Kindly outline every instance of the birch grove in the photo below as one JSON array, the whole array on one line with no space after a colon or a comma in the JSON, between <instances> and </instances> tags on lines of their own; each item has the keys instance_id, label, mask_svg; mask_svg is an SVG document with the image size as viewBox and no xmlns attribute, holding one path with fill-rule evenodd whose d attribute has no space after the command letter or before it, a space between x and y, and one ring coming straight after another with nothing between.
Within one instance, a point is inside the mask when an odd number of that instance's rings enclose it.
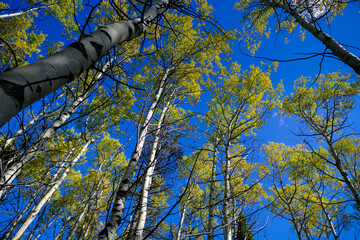
<instances>
[{"instance_id":1,"label":"birch grove","mask_svg":"<svg viewBox=\"0 0 360 240\"><path fill-rule=\"evenodd\" d=\"M0 177L0 239L125 239L130 240L197 239L253 240L282 237L293 239L351 239L360 232L360 159L359 117L360 65L356 27L360 17L353 1L297 1L238 0L234 2L169 0L141 1L115 0L90 1L70 0L26 0L21 2L0 1Z\"/></svg>"},{"instance_id":2,"label":"birch grove","mask_svg":"<svg viewBox=\"0 0 360 240\"><path fill-rule=\"evenodd\" d=\"M117 44L130 40L139 36L148 28L152 21L165 11L168 1L164 0L157 4L152 6L140 17L133 20L125 20L102 27L90 35L71 45L60 52L38 62L19 68L15 68L0 75L0 84L1 88L0 93L1 98L0 127L8 121L21 110L38 100L56 90L66 83L73 80L77 76L84 71L88 69Z\"/></svg>"}]
</instances>

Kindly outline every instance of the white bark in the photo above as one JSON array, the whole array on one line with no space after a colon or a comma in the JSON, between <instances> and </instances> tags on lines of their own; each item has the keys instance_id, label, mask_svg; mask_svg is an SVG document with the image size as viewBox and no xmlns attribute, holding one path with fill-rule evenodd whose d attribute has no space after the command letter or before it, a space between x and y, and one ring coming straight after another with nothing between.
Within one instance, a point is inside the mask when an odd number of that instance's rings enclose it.
<instances>
[{"instance_id":1,"label":"white bark","mask_svg":"<svg viewBox=\"0 0 360 240\"><path fill-rule=\"evenodd\" d=\"M335 240L339 240L339 237L333 224L332 220L327 211L325 205L324 207L323 198L324 197L320 196L320 195L317 191L317 189L315 190L318 196L318 198L320 202L321 208L329 225L329 227L332 233Z\"/></svg>"},{"instance_id":2,"label":"white bark","mask_svg":"<svg viewBox=\"0 0 360 240\"><path fill-rule=\"evenodd\" d=\"M50 101L49 103L44 106L40 113L33 118L22 127L15 133L13 135L6 139L5 143L4 144L1 148L2 150L6 148L11 144L25 131L36 122L43 116L45 115L46 111L47 108L50 107L53 102L54 101ZM60 98L64 96L65 94L65 92L63 92L54 99L55 100Z\"/></svg>"},{"instance_id":3,"label":"white bark","mask_svg":"<svg viewBox=\"0 0 360 240\"><path fill-rule=\"evenodd\" d=\"M231 223L229 213L230 192L230 143L228 142L225 147L226 147L225 158L224 180L224 187L225 185L224 194L223 210L224 228L224 239L227 240L232 240Z\"/></svg>"},{"instance_id":4,"label":"white bark","mask_svg":"<svg viewBox=\"0 0 360 240\"><path fill-rule=\"evenodd\" d=\"M12 239L12 240L16 240L20 239L20 238L24 232L32 222L45 204L51 197L61 184L66 178L68 174L76 162L84 155L87 150L87 149L91 142L95 141L95 135L92 139L88 140L77 155L70 163L66 168L59 179L56 182L56 183L47 189L45 194L40 200L32 209L27 216L23 224L22 225L15 234Z\"/></svg>"},{"instance_id":5,"label":"white bark","mask_svg":"<svg viewBox=\"0 0 360 240\"><path fill-rule=\"evenodd\" d=\"M215 209L214 204L215 206L215 191L216 173L216 169L217 161L216 157L217 139L214 145L213 154L212 168L211 177L210 187L209 198L209 211L208 230L208 240L213 240L214 238L214 225Z\"/></svg>"},{"instance_id":6,"label":"white bark","mask_svg":"<svg viewBox=\"0 0 360 240\"><path fill-rule=\"evenodd\" d=\"M147 211L147 205L149 192L152 180L152 176L157 162L156 153L158 148L158 144L160 139L160 134L162 125L167 111L169 106L170 101L168 101L166 106L163 109L159 119L157 125L151 150L147 169L144 175L144 181L140 198L140 207L139 218L136 226L135 233L133 237L134 240L142 240L143 231L145 226Z\"/></svg>"},{"instance_id":7,"label":"white bark","mask_svg":"<svg viewBox=\"0 0 360 240\"><path fill-rule=\"evenodd\" d=\"M78 228L80 223L84 217L86 213L87 213L90 206L91 200L93 198L97 195L98 195L97 199L96 199L97 201L100 195L101 197L102 191L99 192L98 190L100 187L105 176L103 173L94 190L94 191L89 198L85 205L83 210L79 216L75 224L70 233L67 237L68 240L73 239L73 237L75 234ZM86 230L84 235L87 235L87 231ZM92 226L91 225L90 223L88 227ZM80 237L79 235L78 238ZM85 237L84 239L86 239Z\"/></svg>"},{"instance_id":8,"label":"white bark","mask_svg":"<svg viewBox=\"0 0 360 240\"><path fill-rule=\"evenodd\" d=\"M96 82L100 80L104 73L100 73L95 76L93 81L93 85L84 92L76 99L74 101L66 110L61 113L57 120L54 121L53 124L42 133L31 147L21 156L19 160L10 165L4 172L3 176L1 176L0 183L0 198L6 190L8 184L9 186L20 172L23 167L31 160L46 141L54 136L58 128L67 121L70 117L76 110L84 100L86 100L88 95L90 94L94 87ZM109 61L102 69L104 71L109 67L110 63Z\"/></svg>"},{"instance_id":9,"label":"white bark","mask_svg":"<svg viewBox=\"0 0 360 240\"><path fill-rule=\"evenodd\" d=\"M67 216L65 219L65 220L62 221L62 226L57 234L53 240L58 240L61 236L62 238L62 234L65 230L65 225L66 227L69 222L71 218L71 216Z\"/></svg>"},{"instance_id":10,"label":"white bark","mask_svg":"<svg viewBox=\"0 0 360 240\"><path fill-rule=\"evenodd\" d=\"M135 149L131 156L129 163L123 176L122 180L118 189L116 195L110 219L106 224L104 228L99 235L99 240L111 240L115 238L117 229L121 221L126 199L132 177L136 170L138 161L142 152L145 141L147 134L149 125L152 118L157 107L170 71L170 68L167 68L162 78L159 86L158 91L147 113L139 135L137 141Z\"/></svg>"},{"instance_id":11,"label":"white bark","mask_svg":"<svg viewBox=\"0 0 360 240\"><path fill-rule=\"evenodd\" d=\"M100 28L96 31L77 42L72 44L60 52L49 57L32 64L7 71L0 74L0 127L8 121L20 111L41 98L56 90L63 85L72 80L82 72L88 69L112 48L117 44L130 40L139 36L146 30L153 20L165 11L170 0L161 0L159 3L151 6L144 13L142 17L131 20L123 20Z\"/></svg>"},{"instance_id":12,"label":"white bark","mask_svg":"<svg viewBox=\"0 0 360 240\"><path fill-rule=\"evenodd\" d=\"M20 10L20 11L14 13L4 14L0 15L0 19L10 18L19 16L29 13L33 11L36 11L44 8L48 8L52 5L48 6L46 6L34 7L24 11Z\"/></svg>"},{"instance_id":13,"label":"white bark","mask_svg":"<svg viewBox=\"0 0 360 240\"><path fill-rule=\"evenodd\" d=\"M4 239L8 239L8 238L16 227L18 226L23 217L30 208L32 206L33 202L29 201L24 209L21 214L18 215L16 219L14 219L10 224L10 228L6 231L8 232L4 235ZM61 164L60 164L58 169L52 177L49 183L52 184L57 180L59 174L63 171L63 166L64 168L65 164L74 152L75 148L72 148L66 155ZM37 195L40 193L38 192L35 194ZM47 192L47 190L44 191Z\"/></svg>"},{"instance_id":14,"label":"white bark","mask_svg":"<svg viewBox=\"0 0 360 240\"><path fill-rule=\"evenodd\" d=\"M296 9L291 9L289 5L280 3L269 2L270 6L279 7L283 9L288 13L295 18L295 19L302 27L308 31L315 37L323 43L326 47L332 51L334 55L340 59L343 62L349 66L358 74L360 74L360 58L356 56L343 47L342 45L329 35L321 30L322 29L317 28L315 24L311 23L304 18Z\"/></svg>"},{"instance_id":15,"label":"white bark","mask_svg":"<svg viewBox=\"0 0 360 240\"><path fill-rule=\"evenodd\" d=\"M181 214L180 218L179 225L176 236L176 240L181 240L182 238L181 239L183 225L185 218L187 208L189 200L190 200L191 192L192 191L190 191L186 201L185 200L185 204L184 204L182 209L181 210Z\"/></svg>"}]
</instances>

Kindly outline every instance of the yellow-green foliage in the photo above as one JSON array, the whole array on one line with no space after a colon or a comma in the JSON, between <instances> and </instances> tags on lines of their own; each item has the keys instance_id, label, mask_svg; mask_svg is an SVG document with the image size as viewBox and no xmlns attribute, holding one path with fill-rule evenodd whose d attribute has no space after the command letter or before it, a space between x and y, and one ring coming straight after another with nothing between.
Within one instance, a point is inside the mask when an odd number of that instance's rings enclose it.
<instances>
[{"instance_id":1,"label":"yellow-green foliage","mask_svg":"<svg viewBox=\"0 0 360 240\"><path fill-rule=\"evenodd\" d=\"M318 76L315 83L310 78L302 77L295 82L294 88L295 92L284 98L283 109L284 113L297 116L299 121L305 125L310 131L326 135L331 132L339 134L346 118L343 118L354 108L355 98L360 90L358 81L350 82L350 75L343 75L337 71L333 73L330 73L325 76L323 75Z\"/></svg>"},{"instance_id":2,"label":"yellow-green foliage","mask_svg":"<svg viewBox=\"0 0 360 240\"><path fill-rule=\"evenodd\" d=\"M270 37L271 32L285 31L290 34L297 30L299 37L304 41L305 33L292 16L285 12L281 4L284 4L291 7L295 11L299 13L307 20L317 20L326 16L326 21L328 22L332 20L346 7L347 3L330 0L320 1L292 1L290 6L287 2L264 0L240 0L235 3L234 8L242 12L242 17L241 22L244 26L241 36L245 43L248 50L250 50L251 54L255 54L256 50L260 47L265 35L266 39ZM284 37L285 43L288 43L291 39Z\"/></svg>"},{"instance_id":3,"label":"yellow-green foliage","mask_svg":"<svg viewBox=\"0 0 360 240\"><path fill-rule=\"evenodd\" d=\"M338 211L342 210L344 206L342 202L344 199L341 194L343 190L344 183L337 178L332 177L334 171L324 158L320 157L319 152L324 151L321 147L318 152L310 152L305 149L303 145L298 145L293 147L289 147L282 143L269 143L265 147L268 163L266 171L271 184L272 184L268 191L268 195L269 209L278 215L285 218L289 218L293 226L298 225L301 219L306 219L306 223L302 227L311 234L315 236L320 236L330 223L327 220L326 213L332 218L338 214Z\"/></svg>"},{"instance_id":4,"label":"yellow-green foliage","mask_svg":"<svg viewBox=\"0 0 360 240\"><path fill-rule=\"evenodd\" d=\"M16 66L16 62L20 66L26 64L25 57L27 56L31 56L40 52L40 46L45 39L46 35L33 28L34 20L34 16L33 12L28 14L10 18L0 19L0 34L2 42L1 47L0 68L9 67L11 68ZM4 3L0 3L3 7L7 7Z\"/></svg>"}]
</instances>

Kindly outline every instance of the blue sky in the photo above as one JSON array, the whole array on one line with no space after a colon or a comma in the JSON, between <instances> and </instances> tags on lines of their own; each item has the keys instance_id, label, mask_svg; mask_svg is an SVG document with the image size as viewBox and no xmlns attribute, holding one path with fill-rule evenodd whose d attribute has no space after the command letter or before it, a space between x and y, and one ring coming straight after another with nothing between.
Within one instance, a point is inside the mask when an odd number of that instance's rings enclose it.
<instances>
[{"instance_id":1,"label":"blue sky","mask_svg":"<svg viewBox=\"0 0 360 240\"><path fill-rule=\"evenodd\" d=\"M284 44L284 35L280 34L276 39L273 34L269 39L265 39L260 49L256 52L256 56L280 59L290 59L300 57L299 53L307 53L320 52L324 51L324 47L319 41L309 34L306 34L306 38L303 43L296 34L292 34L288 44ZM359 8L347 7L344 12L344 15L340 15L331 23L331 27L324 29L340 42L350 45L360 46L360 25L348 23L360 23ZM285 95L292 91L292 85L294 81L301 76L308 76L315 77L319 71L320 57L307 60L284 63L280 63L277 72L271 74L271 78L275 86L282 79L285 89ZM298 126L294 119L290 119L279 114L274 113L259 133L258 136L265 143L271 141L280 142L290 145L300 144L301 140L290 132L296 130ZM233 10L234 1L228 1L208 0L214 6L216 18L222 26L228 29L236 28L241 28L240 21L241 12ZM279 218L273 218L265 213L264 217L269 216L268 225L265 232L259 235L260 239L265 235L265 239L296 239L296 236L290 228L290 223ZM259 65L260 60L248 57L242 54L239 49L240 46L244 52L244 47L235 42L232 56L232 60L240 63L243 69L247 69L252 64ZM341 62L331 59L325 59L321 66L321 73L327 73L342 70L349 72L351 70ZM44 22L42 27L45 29L50 39L56 40L61 36L58 23L48 22ZM131 145L127 145L126 155L130 156L132 149ZM356 120L360 119L359 111L356 111L352 119ZM205 113L205 109L201 108L198 110ZM72 42L65 42L65 46L71 43ZM185 145L189 145L188 141Z\"/></svg>"},{"instance_id":2,"label":"blue sky","mask_svg":"<svg viewBox=\"0 0 360 240\"><path fill-rule=\"evenodd\" d=\"M296 34L287 34L286 37L291 37L289 44L284 44L285 41L284 34L279 34L276 39L274 34L268 39L265 38L260 48L254 55L274 59L284 60L305 56L298 53L308 53L323 52L325 48L323 44L307 32L304 43ZM342 14L337 16L335 20L331 22L329 26L323 27L324 31L333 37L342 44L360 47L360 12L359 4L353 4L345 9ZM310 60L280 63L277 72L271 74L271 78L274 84L282 80L285 88L285 95L289 94L292 90L293 81L302 76L309 76L313 78L319 73L321 57L317 57ZM258 137L262 138L264 143L271 142L283 142L288 145L295 145L300 143L302 139L293 135L291 132L298 130L298 125L294 119L290 119L274 113L259 133ZM222 26L229 29L240 27L240 12L233 10L232 7L235 1L225 1L209 0L215 10L215 16ZM273 218L269 216L268 225L266 231L266 235L265 239L298 239L294 231L290 229L290 223L280 218ZM350 68L338 60L327 58L321 63L321 73L324 74L337 71L352 72ZM258 64L260 60L251 58L244 55L239 51L239 46L245 51L244 46L239 45L235 44L232 60L238 62L245 68L252 64ZM360 107L358 103L356 108L352 113L349 120L353 122L355 131L360 132ZM355 239L350 233L346 235L342 235L342 239ZM360 49L348 48L355 54L360 55Z\"/></svg>"},{"instance_id":3,"label":"blue sky","mask_svg":"<svg viewBox=\"0 0 360 240\"><path fill-rule=\"evenodd\" d=\"M308 33L304 42L293 34L290 43L285 45L282 35L277 39L273 36L269 39L265 39L256 56L260 56L281 59L297 58L299 53L323 52L324 47L319 41L315 39ZM349 45L360 46L360 19L359 8L354 5L346 8L343 15L339 15L331 24L331 26L323 29L340 42ZM272 74L271 78L275 84L282 79L285 87L285 94L291 93L293 81L303 75L314 77L319 71L320 58L315 58L310 60L285 63L280 63L277 72ZM302 141L290 132L296 129L297 125L293 119L289 119L278 114L274 114L258 135L265 143L269 141L283 142L292 146ZM225 28L229 28L240 27L240 12L233 10L234 1L216 0L208 0L214 6L216 18ZM274 219L270 218L268 227L266 231L266 239L295 239L295 236L289 228L289 223L278 218ZM346 66L342 62L330 59L326 59L322 64L321 73L327 73L342 70L346 72L352 71ZM55 21L44 21L41 26L44 32L48 35L49 39L58 40L61 36L61 31L57 31L61 25ZM245 70L250 64L258 64L259 60L248 57L242 54L239 50L239 45L235 44L233 51L232 60L241 64ZM360 114L358 107L352 116L352 120L356 122L354 126L358 131L359 127ZM353 239L350 236L347 238L345 235L344 239ZM72 42L65 42L66 46ZM359 55L360 51L355 51Z\"/></svg>"}]
</instances>

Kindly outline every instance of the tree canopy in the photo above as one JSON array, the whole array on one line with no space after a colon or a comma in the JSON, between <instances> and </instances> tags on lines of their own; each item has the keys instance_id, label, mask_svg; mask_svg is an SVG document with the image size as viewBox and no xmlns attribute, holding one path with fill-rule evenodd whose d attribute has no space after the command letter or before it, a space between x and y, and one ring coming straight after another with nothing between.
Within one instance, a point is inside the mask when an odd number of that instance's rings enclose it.
<instances>
[{"instance_id":1,"label":"tree canopy","mask_svg":"<svg viewBox=\"0 0 360 240\"><path fill-rule=\"evenodd\" d=\"M0 239L17 239L203 239L246 240L287 238L292 239L357 239L360 233L360 171L359 106L360 78L359 38L355 30L360 19L358 1L317 0L313 1L245 0L224 3L208 0L160 0L156 1L110 0L24 0L20 1L0 1L0 220Z\"/></svg>"}]
</instances>

